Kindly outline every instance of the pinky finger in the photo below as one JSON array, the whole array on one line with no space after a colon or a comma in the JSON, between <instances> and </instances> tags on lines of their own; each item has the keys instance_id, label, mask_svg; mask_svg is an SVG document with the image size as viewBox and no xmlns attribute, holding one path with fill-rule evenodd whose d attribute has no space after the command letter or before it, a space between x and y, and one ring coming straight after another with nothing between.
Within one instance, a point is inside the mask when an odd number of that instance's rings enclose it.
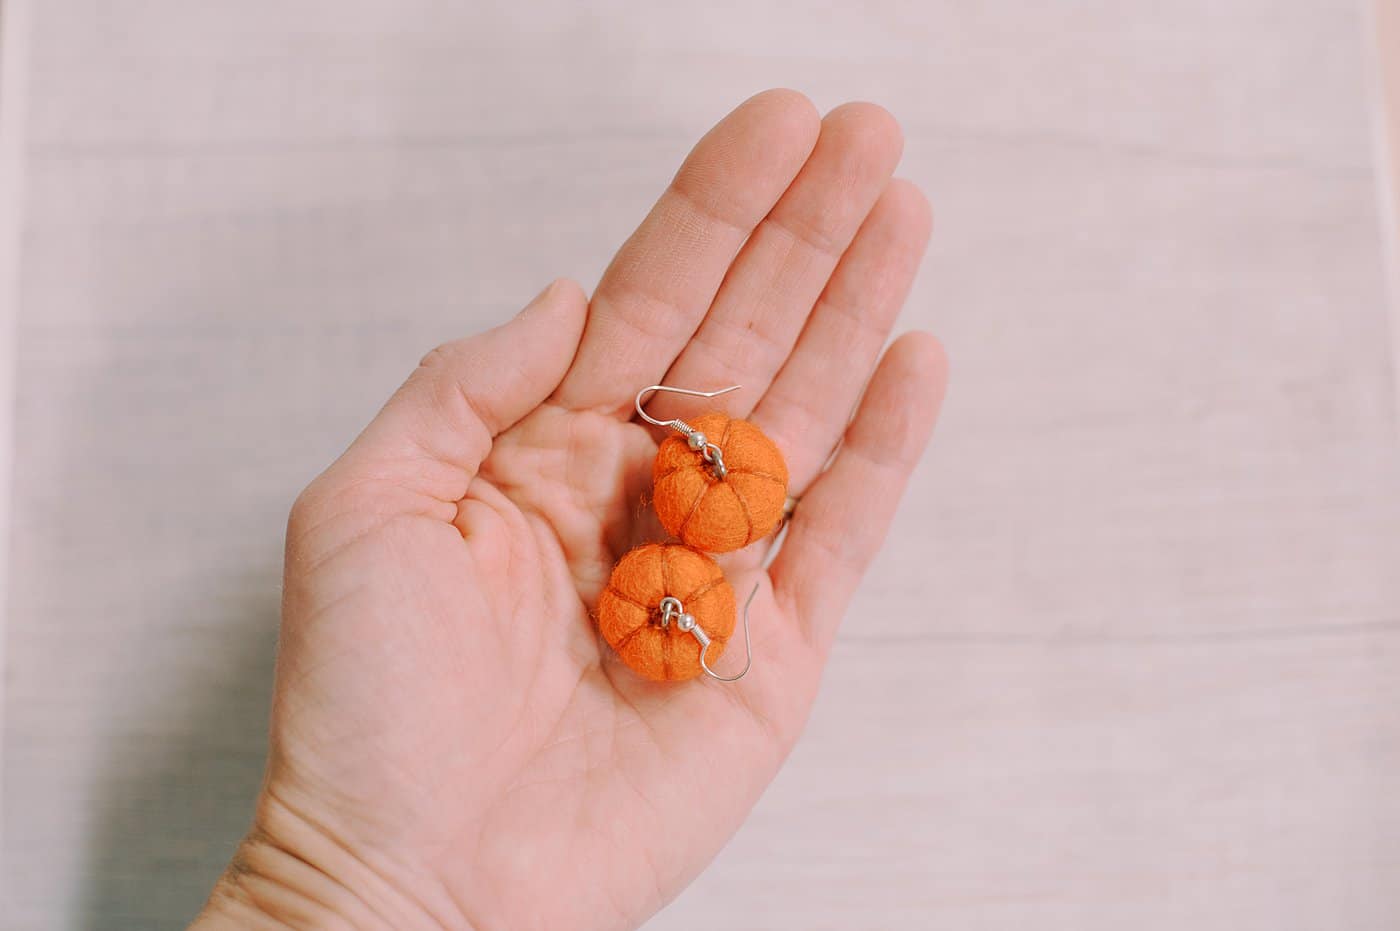
<instances>
[{"instance_id":1,"label":"pinky finger","mask_svg":"<svg viewBox=\"0 0 1400 931\"><path fill-rule=\"evenodd\" d=\"M940 343L928 333L913 331L892 343L879 363L833 464L811 487L795 511L785 540L771 568L776 597L797 617L812 641L824 650L831 641L857 584L881 547L909 477L930 437L946 387L947 362Z\"/></svg>"}]
</instances>

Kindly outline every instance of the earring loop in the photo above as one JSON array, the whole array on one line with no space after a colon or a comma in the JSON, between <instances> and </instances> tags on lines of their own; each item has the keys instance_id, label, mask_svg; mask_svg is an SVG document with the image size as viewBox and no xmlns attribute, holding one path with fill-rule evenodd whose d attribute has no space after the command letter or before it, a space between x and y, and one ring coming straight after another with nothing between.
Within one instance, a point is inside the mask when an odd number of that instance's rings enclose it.
<instances>
[{"instance_id":1,"label":"earring loop","mask_svg":"<svg viewBox=\"0 0 1400 931\"><path fill-rule=\"evenodd\" d=\"M664 421L658 420L645 413L642 397L651 392L669 392L693 397L713 398L738 389L742 386L737 384L710 392L659 385L649 386L638 392L634 399L634 407L641 418L654 426L675 429L685 437L688 446L691 450L701 453L703 459L710 464L716 478L724 480L728 471L723 458L723 453L719 446L709 441L707 436L680 418Z\"/></svg>"},{"instance_id":2,"label":"earring loop","mask_svg":"<svg viewBox=\"0 0 1400 931\"><path fill-rule=\"evenodd\" d=\"M699 662L705 674L720 682L733 682L741 679L749 672L753 660L749 626L749 610L760 586L756 583L744 605L743 620L746 655L746 659L743 669L733 676L726 676L716 673L707 663L706 656L712 640L693 615L685 612L683 603L673 596L667 596L662 599L660 605L661 614L660 625L665 630L673 620L678 629L691 634L700 644Z\"/></svg>"}]
</instances>

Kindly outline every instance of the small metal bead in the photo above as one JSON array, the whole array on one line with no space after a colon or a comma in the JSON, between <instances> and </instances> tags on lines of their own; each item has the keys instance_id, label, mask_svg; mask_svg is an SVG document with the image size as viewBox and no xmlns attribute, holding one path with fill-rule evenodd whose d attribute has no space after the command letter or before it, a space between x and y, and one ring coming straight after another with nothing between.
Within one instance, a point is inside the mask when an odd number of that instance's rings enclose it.
<instances>
[{"instance_id":1,"label":"small metal bead","mask_svg":"<svg viewBox=\"0 0 1400 931\"><path fill-rule=\"evenodd\" d=\"M707 446L708 440L705 434L697 431L690 434L687 438L687 443L690 449L696 451L701 450Z\"/></svg>"},{"instance_id":2,"label":"small metal bead","mask_svg":"<svg viewBox=\"0 0 1400 931\"><path fill-rule=\"evenodd\" d=\"M677 625L682 632L689 632L695 628L696 622L695 617L689 613L682 613L677 620Z\"/></svg>"}]
</instances>

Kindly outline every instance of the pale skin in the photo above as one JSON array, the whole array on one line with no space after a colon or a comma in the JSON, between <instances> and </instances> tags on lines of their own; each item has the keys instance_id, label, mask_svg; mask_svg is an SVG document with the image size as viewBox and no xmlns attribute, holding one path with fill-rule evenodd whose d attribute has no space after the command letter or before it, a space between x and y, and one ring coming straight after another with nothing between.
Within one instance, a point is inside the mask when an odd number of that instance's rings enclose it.
<instances>
[{"instance_id":1,"label":"pale skin","mask_svg":"<svg viewBox=\"0 0 1400 931\"><path fill-rule=\"evenodd\" d=\"M745 102L700 140L650 214L620 249L590 299L572 282L556 281L504 326L433 350L350 448L302 493L290 516L269 761L253 828L194 927L633 929L679 893L719 852L776 773L804 725L845 607L880 545L934 424L946 377L946 359L932 335L908 332L884 348L928 241L930 209L915 185L892 177L903 143L895 119L874 104L847 104L822 117L800 93L770 90ZM619 556L660 532L643 504L661 431L639 423L631 407L638 388L660 382L693 388L743 387L708 404L754 421L783 451L799 503L780 548L765 568L771 540L719 559L741 601L752 588L753 670L737 684L640 680L601 642L590 614ZM693 399L656 397L647 410L663 418L702 412ZM741 639L716 664L722 672L742 665Z\"/></svg>"}]
</instances>

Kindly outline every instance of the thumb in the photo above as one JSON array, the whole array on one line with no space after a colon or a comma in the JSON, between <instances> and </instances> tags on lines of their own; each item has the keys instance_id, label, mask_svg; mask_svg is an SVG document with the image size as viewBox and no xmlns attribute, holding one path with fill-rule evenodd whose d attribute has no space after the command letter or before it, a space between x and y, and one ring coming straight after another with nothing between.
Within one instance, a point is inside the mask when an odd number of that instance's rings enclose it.
<instances>
[{"instance_id":1,"label":"thumb","mask_svg":"<svg viewBox=\"0 0 1400 931\"><path fill-rule=\"evenodd\" d=\"M577 282L561 278L552 283L511 320L479 335L443 344L426 355L417 368L331 470L350 482L386 483L443 501L458 501L490 450L493 437L513 425L548 398L564 377L580 340L587 312L587 299Z\"/></svg>"}]
</instances>

